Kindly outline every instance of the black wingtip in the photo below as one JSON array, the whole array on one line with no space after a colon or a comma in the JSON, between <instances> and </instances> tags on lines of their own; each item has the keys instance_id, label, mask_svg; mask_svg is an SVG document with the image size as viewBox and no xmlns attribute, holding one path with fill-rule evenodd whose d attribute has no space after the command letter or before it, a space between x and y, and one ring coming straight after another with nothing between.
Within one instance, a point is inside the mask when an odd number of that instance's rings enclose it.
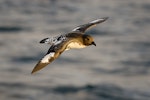
<instances>
[{"instance_id":1,"label":"black wingtip","mask_svg":"<svg viewBox=\"0 0 150 100\"><path fill-rule=\"evenodd\" d=\"M50 38L46 38L42 40L38 43L46 43L46 40Z\"/></svg>"}]
</instances>

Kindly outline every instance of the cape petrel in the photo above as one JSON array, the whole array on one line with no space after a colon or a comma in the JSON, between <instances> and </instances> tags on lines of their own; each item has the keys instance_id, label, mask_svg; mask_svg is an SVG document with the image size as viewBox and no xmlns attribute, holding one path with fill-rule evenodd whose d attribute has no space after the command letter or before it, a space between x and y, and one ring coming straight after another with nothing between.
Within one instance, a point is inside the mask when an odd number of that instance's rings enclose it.
<instances>
[{"instance_id":1,"label":"cape petrel","mask_svg":"<svg viewBox=\"0 0 150 100\"><path fill-rule=\"evenodd\" d=\"M50 38L46 38L40 41L40 43L43 43L50 44L50 47L48 51L44 57L38 62L34 68L31 73L33 74L34 73L40 70L49 64L54 60L59 57L62 52L66 50L78 48L84 48L91 45L95 45L96 46L95 42L94 41L92 36L84 34L86 30L92 27L92 26L96 26L96 25L105 21L109 18L107 17L103 18L101 18L90 22L86 24L81 25L73 29L71 32L64 34L54 37Z\"/></svg>"}]
</instances>

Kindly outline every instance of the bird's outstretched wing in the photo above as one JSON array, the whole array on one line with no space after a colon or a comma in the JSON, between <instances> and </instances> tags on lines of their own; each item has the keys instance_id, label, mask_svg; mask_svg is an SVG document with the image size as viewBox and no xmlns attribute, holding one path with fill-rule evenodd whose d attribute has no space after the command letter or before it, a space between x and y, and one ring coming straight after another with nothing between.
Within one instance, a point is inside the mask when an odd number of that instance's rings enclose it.
<instances>
[{"instance_id":1,"label":"bird's outstretched wing","mask_svg":"<svg viewBox=\"0 0 150 100\"><path fill-rule=\"evenodd\" d=\"M51 45L56 45L60 43L61 42L66 41L67 37L66 38L66 34L62 34L60 35L55 37L47 38L42 39L39 43L43 44L43 43Z\"/></svg>"},{"instance_id":2,"label":"bird's outstretched wing","mask_svg":"<svg viewBox=\"0 0 150 100\"><path fill-rule=\"evenodd\" d=\"M50 63L59 56L56 56L56 53L54 52L50 52L48 53L38 62L34 68L31 73L33 74L34 73L40 70Z\"/></svg>"},{"instance_id":3,"label":"bird's outstretched wing","mask_svg":"<svg viewBox=\"0 0 150 100\"><path fill-rule=\"evenodd\" d=\"M68 41L62 41L59 43L51 46L45 56L38 62L34 68L31 73L33 74L34 73L40 70L45 67L53 61L60 56L61 53L65 50L66 46L66 45L63 44Z\"/></svg>"},{"instance_id":4,"label":"bird's outstretched wing","mask_svg":"<svg viewBox=\"0 0 150 100\"><path fill-rule=\"evenodd\" d=\"M105 21L109 18L107 17L103 17L105 18L101 18L90 22L89 23L78 26L71 31L74 32L79 32L84 33L85 31L93 26L97 26L96 25Z\"/></svg>"}]
</instances>

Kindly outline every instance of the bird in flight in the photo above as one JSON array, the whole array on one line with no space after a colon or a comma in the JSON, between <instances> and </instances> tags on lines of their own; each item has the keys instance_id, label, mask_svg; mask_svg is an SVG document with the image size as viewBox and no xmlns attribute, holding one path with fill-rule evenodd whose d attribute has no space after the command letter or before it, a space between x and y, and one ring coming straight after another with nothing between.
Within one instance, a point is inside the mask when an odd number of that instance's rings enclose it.
<instances>
[{"instance_id":1,"label":"bird in flight","mask_svg":"<svg viewBox=\"0 0 150 100\"><path fill-rule=\"evenodd\" d=\"M61 53L67 50L74 49L84 48L91 45L97 46L96 45L92 36L85 34L84 34L86 30L87 30L92 27L107 20L109 18L107 17L103 17L105 18L101 18L90 22L89 23L78 26L71 31L71 32L64 34L62 34L58 36L50 38L45 38L39 42L42 43L49 44L50 46L49 50L48 51L44 57L38 62L34 68L31 73L33 74L34 73L40 70L45 67L53 61L60 56Z\"/></svg>"}]
</instances>

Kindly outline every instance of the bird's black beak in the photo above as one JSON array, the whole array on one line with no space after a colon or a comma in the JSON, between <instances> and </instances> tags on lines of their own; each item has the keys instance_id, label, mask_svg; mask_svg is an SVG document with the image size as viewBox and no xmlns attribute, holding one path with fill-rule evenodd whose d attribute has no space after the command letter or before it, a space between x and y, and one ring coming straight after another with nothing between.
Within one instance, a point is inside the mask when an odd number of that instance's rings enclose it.
<instances>
[{"instance_id":1,"label":"bird's black beak","mask_svg":"<svg viewBox=\"0 0 150 100\"><path fill-rule=\"evenodd\" d=\"M95 42L92 42L91 46L92 45L96 46L96 43Z\"/></svg>"}]
</instances>

